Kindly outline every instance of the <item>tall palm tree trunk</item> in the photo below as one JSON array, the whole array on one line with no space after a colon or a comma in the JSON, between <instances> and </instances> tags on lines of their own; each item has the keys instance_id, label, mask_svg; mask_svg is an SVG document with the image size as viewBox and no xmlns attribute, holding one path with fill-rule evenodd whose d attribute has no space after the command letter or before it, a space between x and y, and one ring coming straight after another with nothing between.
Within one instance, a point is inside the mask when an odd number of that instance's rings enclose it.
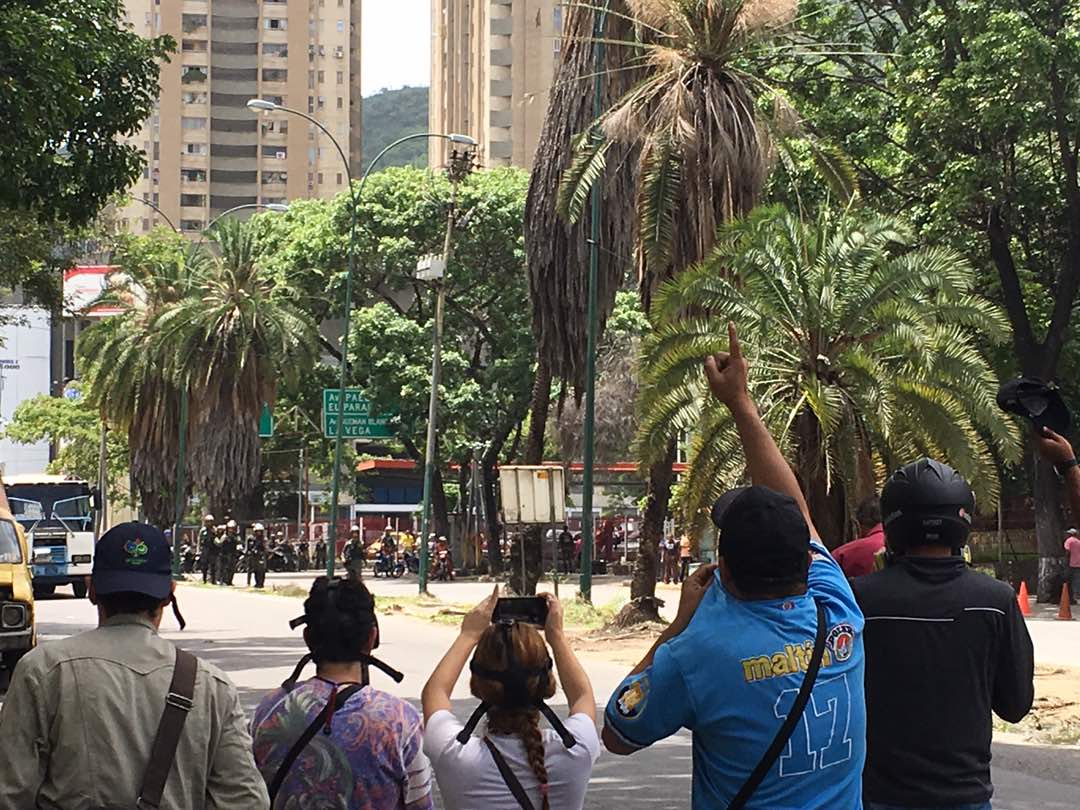
<instances>
[{"instance_id":1,"label":"tall palm tree trunk","mask_svg":"<svg viewBox=\"0 0 1080 810\"><path fill-rule=\"evenodd\" d=\"M536 526L522 529L517 542L512 545L509 576L509 585L517 594L528 595L535 594L542 567L542 527ZM538 359L538 363L533 385L530 422L523 462L528 465L536 465L543 462L546 427L550 405L552 376L550 367L542 355ZM525 555L524 573L521 558L523 550Z\"/></svg>"},{"instance_id":2,"label":"tall palm tree trunk","mask_svg":"<svg viewBox=\"0 0 1080 810\"><path fill-rule=\"evenodd\" d=\"M646 494L646 505L643 517L638 551L631 583L631 605L620 616L618 622L624 624L661 620L655 595L658 572L658 552L668 514L668 508L674 476L673 466L676 455L676 444L673 440L669 446L665 457L650 466Z\"/></svg>"},{"instance_id":3,"label":"tall palm tree trunk","mask_svg":"<svg viewBox=\"0 0 1080 810\"><path fill-rule=\"evenodd\" d=\"M830 549L846 541L846 505L844 487L838 476L833 476L832 487L828 487L828 477L822 467L823 450L820 426L815 416L806 409L796 419L796 429L798 437L797 462L798 472L813 521L821 535L820 540Z\"/></svg>"}]
</instances>

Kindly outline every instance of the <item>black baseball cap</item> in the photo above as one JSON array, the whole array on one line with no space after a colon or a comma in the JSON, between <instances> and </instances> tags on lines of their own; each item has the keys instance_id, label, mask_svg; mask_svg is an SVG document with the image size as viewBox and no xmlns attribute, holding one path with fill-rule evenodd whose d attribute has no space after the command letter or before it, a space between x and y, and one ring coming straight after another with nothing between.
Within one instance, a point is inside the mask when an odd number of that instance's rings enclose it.
<instances>
[{"instance_id":1,"label":"black baseball cap","mask_svg":"<svg viewBox=\"0 0 1080 810\"><path fill-rule=\"evenodd\" d=\"M96 543L91 580L98 595L132 591L165 601L172 591L171 547L161 530L145 523L129 522L112 527Z\"/></svg>"},{"instance_id":2,"label":"black baseball cap","mask_svg":"<svg viewBox=\"0 0 1080 810\"><path fill-rule=\"evenodd\" d=\"M763 486L750 486L730 490L718 499L712 509L712 519L718 530L718 547L732 576L740 588L762 589L805 582L809 566L810 536L806 521L795 499Z\"/></svg>"}]
</instances>

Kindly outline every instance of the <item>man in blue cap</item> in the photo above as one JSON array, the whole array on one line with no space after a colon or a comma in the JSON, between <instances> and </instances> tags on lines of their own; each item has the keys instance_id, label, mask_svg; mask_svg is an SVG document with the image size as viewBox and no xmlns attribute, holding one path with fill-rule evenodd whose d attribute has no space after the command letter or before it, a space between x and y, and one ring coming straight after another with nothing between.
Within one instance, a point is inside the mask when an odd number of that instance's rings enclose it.
<instances>
[{"instance_id":1,"label":"man in blue cap","mask_svg":"<svg viewBox=\"0 0 1080 810\"><path fill-rule=\"evenodd\" d=\"M761 419L747 389L747 368L733 326L729 326L730 352L707 359L706 372L712 394L729 409L739 434L753 485L728 491L716 502L711 514L718 531L719 566L702 566L684 583L677 616L646 656L613 693L605 713L604 744L615 754L630 754L687 727L693 732L692 807L769 810L862 810L861 779L865 754L863 619L844 574L819 540L797 480Z\"/></svg>"},{"instance_id":2,"label":"man in blue cap","mask_svg":"<svg viewBox=\"0 0 1080 810\"><path fill-rule=\"evenodd\" d=\"M99 626L93 630L38 646L16 667L0 719L0 808L62 807L71 810L106 807L227 808L231 810L266 810L269 798L251 753L251 741L235 687L219 669L180 651L158 635L164 607L171 604L183 628L176 605L171 570L171 549L162 532L150 525L132 522L116 526L98 540L89 587L89 599L97 606Z\"/></svg>"}]
</instances>

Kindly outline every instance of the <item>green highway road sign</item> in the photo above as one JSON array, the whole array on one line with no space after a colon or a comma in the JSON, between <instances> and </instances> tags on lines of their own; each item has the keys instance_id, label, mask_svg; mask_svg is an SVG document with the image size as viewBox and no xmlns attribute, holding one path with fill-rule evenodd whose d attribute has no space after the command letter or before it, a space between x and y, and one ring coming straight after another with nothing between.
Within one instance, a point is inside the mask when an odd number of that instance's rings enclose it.
<instances>
[{"instance_id":1,"label":"green highway road sign","mask_svg":"<svg viewBox=\"0 0 1080 810\"><path fill-rule=\"evenodd\" d=\"M354 439L381 439L392 438L394 434L388 424L392 414L374 416L371 411L371 404L359 389L346 389L344 408L344 421L342 433L345 438ZM332 438L336 437L338 412L340 405L340 389L323 389L323 409L322 420L325 438Z\"/></svg>"}]
</instances>

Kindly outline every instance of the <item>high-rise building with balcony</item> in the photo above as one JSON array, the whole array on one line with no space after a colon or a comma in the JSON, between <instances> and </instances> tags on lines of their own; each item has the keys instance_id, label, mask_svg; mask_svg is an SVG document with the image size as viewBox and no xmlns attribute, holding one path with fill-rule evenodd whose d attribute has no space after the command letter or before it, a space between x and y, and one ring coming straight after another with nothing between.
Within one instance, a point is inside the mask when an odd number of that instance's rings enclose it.
<instances>
[{"instance_id":1,"label":"high-rise building with balcony","mask_svg":"<svg viewBox=\"0 0 1080 810\"><path fill-rule=\"evenodd\" d=\"M510 165L530 168L546 111L549 92L562 41L563 20L567 10L565 0L432 0L431 79L429 121L432 131L469 134L478 140L481 164L488 167ZM448 146L445 141L432 140L429 160L434 167L446 163Z\"/></svg>"},{"instance_id":2,"label":"high-rise building with balcony","mask_svg":"<svg viewBox=\"0 0 1080 810\"><path fill-rule=\"evenodd\" d=\"M237 205L280 203L299 198L331 196L347 188L347 175L333 144L313 126L298 116L279 113L259 116L246 108L248 99L261 97L307 112L324 124L347 151L352 167L359 167L361 151L360 34L360 0L125 0L128 17L136 31L146 36L169 34L177 41L177 51L161 69L161 93L153 116L132 140L146 151L148 165L129 194L154 203L184 232L198 233L217 215ZM134 201L117 213L122 226L136 234L150 230L157 216L153 208Z\"/></svg>"}]
</instances>

